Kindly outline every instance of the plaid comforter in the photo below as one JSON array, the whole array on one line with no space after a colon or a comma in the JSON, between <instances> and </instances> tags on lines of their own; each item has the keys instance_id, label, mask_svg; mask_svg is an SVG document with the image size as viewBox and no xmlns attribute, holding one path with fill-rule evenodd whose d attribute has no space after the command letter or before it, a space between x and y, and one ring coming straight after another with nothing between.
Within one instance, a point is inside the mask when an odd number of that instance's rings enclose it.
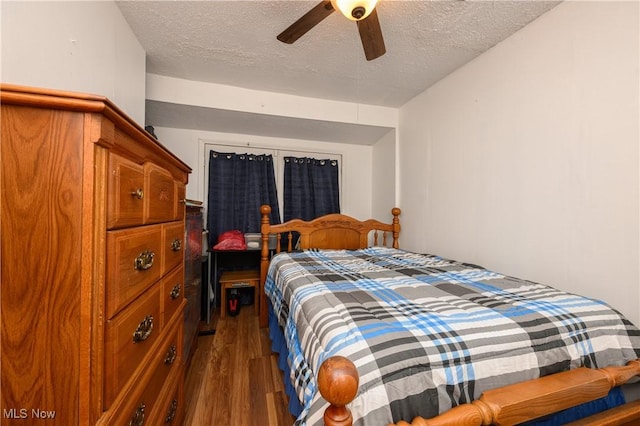
<instances>
[{"instance_id":1,"label":"plaid comforter","mask_svg":"<svg viewBox=\"0 0 640 426\"><path fill-rule=\"evenodd\" d=\"M304 408L297 424L321 425L326 403L317 391L315 375L324 359L340 354L353 361L360 374L359 392L351 407L355 425L380 425L421 416L430 418L459 404L475 400L486 390L581 366L596 368L623 364L640 357L640 330L605 303L566 293L547 286L502 275L479 267L432 256L379 247L353 251L330 250L281 253L272 259L265 287L287 342L292 383Z\"/></svg>"}]
</instances>

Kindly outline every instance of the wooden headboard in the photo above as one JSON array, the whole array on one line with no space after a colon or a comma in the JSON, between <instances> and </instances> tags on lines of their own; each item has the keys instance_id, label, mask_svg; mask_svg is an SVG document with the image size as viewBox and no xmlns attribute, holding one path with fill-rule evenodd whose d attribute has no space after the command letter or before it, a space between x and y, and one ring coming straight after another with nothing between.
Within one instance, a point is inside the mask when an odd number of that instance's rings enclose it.
<instances>
[{"instance_id":1,"label":"wooden headboard","mask_svg":"<svg viewBox=\"0 0 640 426\"><path fill-rule=\"evenodd\" d=\"M285 252L295 249L356 249L365 248L370 245L370 236L374 246L379 245L387 246L390 238L392 247L399 248L398 240L400 229L399 217L401 210L396 207L391 210L393 217L391 224L372 219L361 221L349 216L341 214L330 214L308 221L296 219L280 224L271 225L270 220L271 206L265 205L260 207L261 215L261 268L260 309L260 323L263 328L267 326L266 296L263 290L270 258L269 239L271 235L276 235L276 242L275 253L282 252L281 243L283 235L286 242ZM299 241L294 241L293 232L299 234Z\"/></svg>"}]
</instances>

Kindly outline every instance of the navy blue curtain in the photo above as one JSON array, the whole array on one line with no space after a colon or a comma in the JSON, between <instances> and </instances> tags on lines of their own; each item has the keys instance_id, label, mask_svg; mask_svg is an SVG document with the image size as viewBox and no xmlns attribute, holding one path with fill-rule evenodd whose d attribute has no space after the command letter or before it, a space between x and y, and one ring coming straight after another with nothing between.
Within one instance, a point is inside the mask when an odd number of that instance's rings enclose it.
<instances>
[{"instance_id":1,"label":"navy blue curtain","mask_svg":"<svg viewBox=\"0 0 640 426\"><path fill-rule=\"evenodd\" d=\"M322 160L304 157L300 158L294 157L284 157L284 221L296 218L304 220L310 220L320 216L332 213L340 213L338 174L338 160Z\"/></svg>"},{"instance_id":2,"label":"navy blue curtain","mask_svg":"<svg viewBox=\"0 0 640 426\"><path fill-rule=\"evenodd\" d=\"M272 155L262 155L227 153L210 151L209 170L207 217L209 248L216 244L218 235L228 230L239 230L245 233L259 233L261 220L260 211L260 205L267 204L271 206L271 223L280 223L280 216L277 197L273 160Z\"/></svg>"}]
</instances>

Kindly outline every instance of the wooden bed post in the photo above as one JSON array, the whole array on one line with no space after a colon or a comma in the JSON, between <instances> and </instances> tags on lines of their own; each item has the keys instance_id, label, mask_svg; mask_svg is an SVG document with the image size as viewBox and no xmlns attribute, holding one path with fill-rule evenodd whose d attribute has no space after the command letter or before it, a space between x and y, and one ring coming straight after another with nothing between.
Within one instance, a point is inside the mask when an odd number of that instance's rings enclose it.
<instances>
[{"instance_id":1,"label":"wooden bed post","mask_svg":"<svg viewBox=\"0 0 640 426\"><path fill-rule=\"evenodd\" d=\"M393 228L393 242L392 247L396 249L400 248L399 247L399 243L398 241L400 229L399 218L400 213L401 215L401 210L400 208L394 207L391 211L393 218L392 222Z\"/></svg>"},{"instance_id":2,"label":"wooden bed post","mask_svg":"<svg viewBox=\"0 0 640 426\"><path fill-rule=\"evenodd\" d=\"M352 401L355 397L358 391L359 379L358 373L354 364L346 358L341 356L334 356L324 361L321 366L318 375L318 388L323 398L331 404L326 410L324 414L324 426L352 426L352 415L346 404Z\"/></svg>"},{"instance_id":3,"label":"wooden bed post","mask_svg":"<svg viewBox=\"0 0 640 426\"><path fill-rule=\"evenodd\" d=\"M259 299L259 311L260 315L259 322L261 328L267 327L268 323L268 312L266 295L264 289L269 261L269 245L268 243L269 237L270 219L271 207L267 205L262 205L260 209L262 217L261 218L261 249L260 272Z\"/></svg>"}]
</instances>

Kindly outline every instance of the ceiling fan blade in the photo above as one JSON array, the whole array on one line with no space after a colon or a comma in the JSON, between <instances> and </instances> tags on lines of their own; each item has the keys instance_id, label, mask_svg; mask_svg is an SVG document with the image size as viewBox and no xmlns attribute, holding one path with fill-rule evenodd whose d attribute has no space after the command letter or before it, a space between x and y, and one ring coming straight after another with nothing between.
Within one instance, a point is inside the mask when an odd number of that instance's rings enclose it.
<instances>
[{"instance_id":1,"label":"ceiling fan blade","mask_svg":"<svg viewBox=\"0 0 640 426\"><path fill-rule=\"evenodd\" d=\"M285 43L292 44L316 25L331 14L334 10L330 0L322 1L276 37L277 39Z\"/></svg>"},{"instance_id":2,"label":"ceiling fan blade","mask_svg":"<svg viewBox=\"0 0 640 426\"><path fill-rule=\"evenodd\" d=\"M365 54L366 59L370 61L379 57L385 54L386 50L382 33L376 9L373 9L370 15L361 21L357 21L358 28Z\"/></svg>"}]
</instances>

